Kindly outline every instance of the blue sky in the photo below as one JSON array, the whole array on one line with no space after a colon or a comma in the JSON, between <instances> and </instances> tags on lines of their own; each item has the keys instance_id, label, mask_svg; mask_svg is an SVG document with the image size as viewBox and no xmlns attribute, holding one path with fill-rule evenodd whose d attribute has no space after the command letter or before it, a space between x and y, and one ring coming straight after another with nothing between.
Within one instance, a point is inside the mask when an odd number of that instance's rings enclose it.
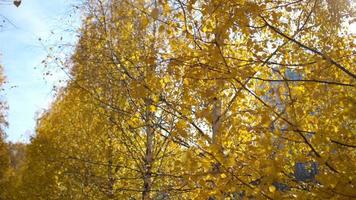
<instances>
[{"instance_id":1,"label":"blue sky","mask_svg":"<svg viewBox=\"0 0 356 200\"><path fill-rule=\"evenodd\" d=\"M62 35L64 36L64 40L73 43L75 35L66 33L65 29L74 29L73 26L68 26L65 19L72 19L75 17L68 17L71 9L70 1L62 0L52 0L48 1L42 0L23 0L19 9L12 5L0 5L0 14L9 19L16 27L8 23L0 31L0 64L3 66L5 75L8 82L5 87L5 91L1 95L7 102L9 106L8 115L9 126L6 131L8 141L27 141L29 136L34 133L37 113L42 111L49 106L54 94L52 90L54 84L57 84L59 79L63 79L66 76L58 70L51 76L44 77L43 74L46 70L40 62L48 55L45 47L48 47ZM42 38L40 42L37 38ZM44 42L44 46L40 45Z\"/></svg>"}]
</instances>

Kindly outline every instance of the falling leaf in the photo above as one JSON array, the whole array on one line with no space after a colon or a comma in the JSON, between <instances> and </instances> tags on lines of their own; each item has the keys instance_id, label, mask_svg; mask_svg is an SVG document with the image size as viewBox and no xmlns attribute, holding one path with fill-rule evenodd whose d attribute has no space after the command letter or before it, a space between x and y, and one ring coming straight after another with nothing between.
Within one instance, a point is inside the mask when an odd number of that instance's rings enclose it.
<instances>
[{"instance_id":1,"label":"falling leaf","mask_svg":"<svg viewBox=\"0 0 356 200\"><path fill-rule=\"evenodd\" d=\"M19 7L21 3L21 0L14 0L14 2L13 2L16 7Z\"/></svg>"}]
</instances>

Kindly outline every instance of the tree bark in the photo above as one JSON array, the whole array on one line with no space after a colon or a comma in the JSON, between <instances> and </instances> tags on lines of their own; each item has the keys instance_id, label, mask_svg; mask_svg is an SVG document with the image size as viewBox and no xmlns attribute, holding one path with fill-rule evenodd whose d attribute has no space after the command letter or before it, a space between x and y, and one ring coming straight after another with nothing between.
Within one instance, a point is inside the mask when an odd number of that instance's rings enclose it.
<instances>
[{"instance_id":1,"label":"tree bark","mask_svg":"<svg viewBox=\"0 0 356 200\"><path fill-rule=\"evenodd\" d=\"M219 144L219 134L221 123L221 108L222 104L221 100L215 97L214 100L213 111L212 116L213 114L212 129L212 144Z\"/></svg>"},{"instance_id":2,"label":"tree bark","mask_svg":"<svg viewBox=\"0 0 356 200\"><path fill-rule=\"evenodd\" d=\"M153 153L153 146L154 132L152 126L151 128L150 120L152 117L152 112L150 111L150 107L152 103L150 99L146 99L145 101L146 105L146 149L144 167L145 170L144 175L144 185L142 195L142 200L150 200L150 193L152 186L152 173Z\"/></svg>"},{"instance_id":3,"label":"tree bark","mask_svg":"<svg viewBox=\"0 0 356 200\"><path fill-rule=\"evenodd\" d=\"M107 150L108 162L108 167L107 171L108 175L108 190L107 195L109 199L114 199L114 186L115 180L113 176L113 150L112 137L110 133L109 133L108 137L109 141L109 145Z\"/></svg>"}]
</instances>

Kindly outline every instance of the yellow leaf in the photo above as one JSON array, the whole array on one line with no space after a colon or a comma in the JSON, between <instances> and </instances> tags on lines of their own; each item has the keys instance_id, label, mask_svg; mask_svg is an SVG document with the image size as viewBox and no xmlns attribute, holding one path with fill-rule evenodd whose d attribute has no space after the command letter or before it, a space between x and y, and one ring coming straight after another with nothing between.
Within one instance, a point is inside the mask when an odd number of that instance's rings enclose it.
<instances>
[{"instance_id":1,"label":"yellow leaf","mask_svg":"<svg viewBox=\"0 0 356 200\"><path fill-rule=\"evenodd\" d=\"M223 179L224 179L228 176L224 173L223 173L219 176Z\"/></svg>"},{"instance_id":2,"label":"yellow leaf","mask_svg":"<svg viewBox=\"0 0 356 200\"><path fill-rule=\"evenodd\" d=\"M165 29L165 28L162 24L159 28L159 32L162 33Z\"/></svg>"},{"instance_id":3,"label":"yellow leaf","mask_svg":"<svg viewBox=\"0 0 356 200\"><path fill-rule=\"evenodd\" d=\"M150 104L149 109L151 112L155 112L157 110L156 106L152 105L151 106Z\"/></svg>"},{"instance_id":4,"label":"yellow leaf","mask_svg":"<svg viewBox=\"0 0 356 200\"><path fill-rule=\"evenodd\" d=\"M276 187L272 185L270 186L269 187L269 191L273 193L276 191Z\"/></svg>"},{"instance_id":5,"label":"yellow leaf","mask_svg":"<svg viewBox=\"0 0 356 200\"><path fill-rule=\"evenodd\" d=\"M151 12L151 16L155 19L157 19L159 15L159 11L158 8L154 8Z\"/></svg>"}]
</instances>

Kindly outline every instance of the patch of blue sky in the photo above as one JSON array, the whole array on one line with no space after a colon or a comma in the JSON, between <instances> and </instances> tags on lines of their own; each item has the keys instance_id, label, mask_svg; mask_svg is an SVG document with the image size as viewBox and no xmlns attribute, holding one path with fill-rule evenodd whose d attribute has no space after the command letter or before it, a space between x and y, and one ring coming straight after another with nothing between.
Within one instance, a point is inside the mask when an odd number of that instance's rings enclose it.
<instances>
[{"instance_id":1,"label":"patch of blue sky","mask_svg":"<svg viewBox=\"0 0 356 200\"><path fill-rule=\"evenodd\" d=\"M74 44L77 38L74 32L79 25L79 15L73 12L73 1L67 0L53 0L49 1L37 0L23 0L19 9L12 5L0 5L0 14L6 17L11 23L6 22L4 26L0 31L0 63L3 67L7 82L5 90L1 95L7 102L9 106L8 115L9 126L6 131L8 141L17 142L15 141L27 142L30 136L34 134L38 113L42 112L49 107L54 98L53 86L58 85L59 81L66 79L65 73L58 69L52 69L57 66L52 66L51 71L53 75L49 76L44 76L47 70L41 62L48 55L48 51L53 44L65 43L66 44ZM63 55L57 54L56 56L64 57Z\"/></svg>"}]
</instances>

